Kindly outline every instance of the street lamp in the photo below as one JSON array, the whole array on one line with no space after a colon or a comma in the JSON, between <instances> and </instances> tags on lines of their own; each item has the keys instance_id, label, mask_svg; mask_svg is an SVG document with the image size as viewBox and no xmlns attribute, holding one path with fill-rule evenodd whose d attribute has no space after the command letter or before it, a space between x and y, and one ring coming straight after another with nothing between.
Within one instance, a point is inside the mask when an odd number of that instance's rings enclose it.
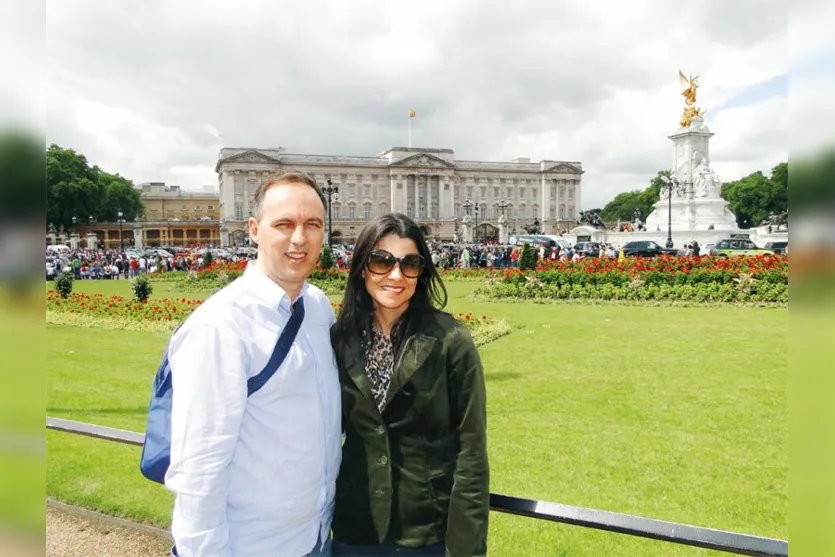
<instances>
[{"instance_id":1,"label":"street lamp","mask_svg":"<svg viewBox=\"0 0 835 557\"><path fill-rule=\"evenodd\" d=\"M327 188L322 188L322 192L327 196L328 222L328 245L332 249L332 201L338 201L339 190L338 186L334 186L331 181L331 179L327 179Z\"/></svg>"},{"instance_id":2,"label":"street lamp","mask_svg":"<svg viewBox=\"0 0 835 557\"><path fill-rule=\"evenodd\" d=\"M119 226L119 230L120 250L124 252L123 237L123 224L124 220L123 217L123 213L120 208L117 213Z\"/></svg>"},{"instance_id":3,"label":"street lamp","mask_svg":"<svg viewBox=\"0 0 835 557\"><path fill-rule=\"evenodd\" d=\"M677 176L666 177L668 176L660 176L663 183L661 188L662 192L665 191L668 198L668 235L665 247L669 249L672 249L674 245L671 234L671 226L672 206L671 204L673 192L681 192L681 187L682 185Z\"/></svg>"},{"instance_id":4,"label":"street lamp","mask_svg":"<svg viewBox=\"0 0 835 557\"><path fill-rule=\"evenodd\" d=\"M77 220L78 220L76 216L73 216L71 220L72 220L73 226L72 233L75 234L76 232L76 226Z\"/></svg>"},{"instance_id":5,"label":"street lamp","mask_svg":"<svg viewBox=\"0 0 835 557\"><path fill-rule=\"evenodd\" d=\"M510 206L510 203L503 199L497 203L497 206L501 211L502 216L505 216L505 212L506 208Z\"/></svg>"}]
</instances>

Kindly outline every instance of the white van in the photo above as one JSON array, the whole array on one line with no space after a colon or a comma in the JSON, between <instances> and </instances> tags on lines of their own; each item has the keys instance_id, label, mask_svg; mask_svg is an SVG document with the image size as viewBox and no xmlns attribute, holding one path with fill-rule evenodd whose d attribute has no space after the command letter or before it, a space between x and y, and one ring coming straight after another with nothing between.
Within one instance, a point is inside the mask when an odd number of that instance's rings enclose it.
<instances>
[{"instance_id":1,"label":"white van","mask_svg":"<svg viewBox=\"0 0 835 557\"><path fill-rule=\"evenodd\" d=\"M51 245L47 246L47 253L55 254L61 256L68 256L70 253L70 249L67 245L57 244L55 245Z\"/></svg>"}]
</instances>

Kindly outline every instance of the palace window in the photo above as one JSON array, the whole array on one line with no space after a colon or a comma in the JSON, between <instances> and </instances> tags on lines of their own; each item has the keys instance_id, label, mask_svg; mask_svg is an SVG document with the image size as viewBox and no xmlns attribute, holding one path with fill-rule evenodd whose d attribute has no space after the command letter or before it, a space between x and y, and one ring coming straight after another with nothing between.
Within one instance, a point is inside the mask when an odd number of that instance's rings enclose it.
<instances>
[{"instance_id":1,"label":"palace window","mask_svg":"<svg viewBox=\"0 0 835 557\"><path fill-rule=\"evenodd\" d=\"M521 198L525 198L525 188L523 187L522 186L519 190L519 197Z\"/></svg>"},{"instance_id":2,"label":"palace window","mask_svg":"<svg viewBox=\"0 0 835 557\"><path fill-rule=\"evenodd\" d=\"M431 218L438 218L438 207L437 203L433 203L431 207Z\"/></svg>"},{"instance_id":3,"label":"palace window","mask_svg":"<svg viewBox=\"0 0 835 557\"><path fill-rule=\"evenodd\" d=\"M242 179L237 179L235 182L235 193L240 195L243 194L243 183Z\"/></svg>"},{"instance_id":4,"label":"palace window","mask_svg":"<svg viewBox=\"0 0 835 557\"><path fill-rule=\"evenodd\" d=\"M532 191L532 196L535 200L537 198L538 194L538 190L535 188L533 188Z\"/></svg>"},{"instance_id":5,"label":"palace window","mask_svg":"<svg viewBox=\"0 0 835 557\"><path fill-rule=\"evenodd\" d=\"M468 199L472 199L473 195L473 186L467 186L466 190L467 196Z\"/></svg>"},{"instance_id":6,"label":"palace window","mask_svg":"<svg viewBox=\"0 0 835 557\"><path fill-rule=\"evenodd\" d=\"M366 221L371 219L371 204L365 204L364 207L364 218Z\"/></svg>"},{"instance_id":7,"label":"palace window","mask_svg":"<svg viewBox=\"0 0 835 557\"><path fill-rule=\"evenodd\" d=\"M454 217L459 219L462 218L461 211L461 205L457 203L454 206Z\"/></svg>"},{"instance_id":8,"label":"palace window","mask_svg":"<svg viewBox=\"0 0 835 557\"><path fill-rule=\"evenodd\" d=\"M207 208L207 210L212 211L216 208L212 205L208 205Z\"/></svg>"},{"instance_id":9,"label":"palace window","mask_svg":"<svg viewBox=\"0 0 835 557\"><path fill-rule=\"evenodd\" d=\"M564 204L559 205L559 218L562 220L566 219L566 208Z\"/></svg>"},{"instance_id":10,"label":"palace window","mask_svg":"<svg viewBox=\"0 0 835 557\"><path fill-rule=\"evenodd\" d=\"M480 189L480 197L481 199L485 199L487 195L487 187L485 186L481 186Z\"/></svg>"},{"instance_id":11,"label":"palace window","mask_svg":"<svg viewBox=\"0 0 835 557\"><path fill-rule=\"evenodd\" d=\"M573 199L574 197L574 188L572 187L571 186L568 190L568 199Z\"/></svg>"},{"instance_id":12,"label":"palace window","mask_svg":"<svg viewBox=\"0 0 835 557\"><path fill-rule=\"evenodd\" d=\"M201 205L194 205L193 210L196 211L200 211L201 209Z\"/></svg>"},{"instance_id":13,"label":"palace window","mask_svg":"<svg viewBox=\"0 0 835 557\"><path fill-rule=\"evenodd\" d=\"M354 184L349 184L348 187L348 192L351 197L355 196L356 192L356 185Z\"/></svg>"},{"instance_id":14,"label":"palace window","mask_svg":"<svg viewBox=\"0 0 835 557\"><path fill-rule=\"evenodd\" d=\"M356 217L356 208L355 204L351 203L353 204L349 204L348 208L349 212L349 218L351 219L355 219Z\"/></svg>"},{"instance_id":15,"label":"palace window","mask_svg":"<svg viewBox=\"0 0 835 557\"><path fill-rule=\"evenodd\" d=\"M371 186L369 185L364 185L363 188L363 195L366 199L367 198L371 197Z\"/></svg>"},{"instance_id":16,"label":"palace window","mask_svg":"<svg viewBox=\"0 0 835 557\"><path fill-rule=\"evenodd\" d=\"M494 187L493 190L493 194L494 198L498 198L499 196L500 188L498 187Z\"/></svg>"},{"instance_id":17,"label":"palace window","mask_svg":"<svg viewBox=\"0 0 835 557\"><path fill-rule=\"evenodd\" d=\"M238 220L242 220L244 217L244 212L243 203L235 203L235 218Z\"/></svg>"},{"instance_id":18,"label":"palace window","mask_svg":"<svg viewBox=\"0 0 835 557\"><path fill-rule=\"evenodd\" d=\"M551 205L550 208L549 217L552 219L556 218L556 207L553 205Z\"/></svg>"},{"instance_id":19,"label":"palace window","mask_svg":"<svg viewBox=\"0 0 835 557\"><path fill-rule=\"evenodd\" d=\"M488 217L488 211L486 206L482 205L479 209L481 219L487 219Z\"/></svg>"}]
</instances>

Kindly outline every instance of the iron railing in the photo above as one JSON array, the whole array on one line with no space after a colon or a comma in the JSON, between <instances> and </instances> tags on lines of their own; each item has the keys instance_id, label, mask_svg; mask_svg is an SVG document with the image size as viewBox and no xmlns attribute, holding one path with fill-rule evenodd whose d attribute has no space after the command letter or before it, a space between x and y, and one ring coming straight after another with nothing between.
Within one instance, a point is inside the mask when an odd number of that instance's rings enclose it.
<instances>
[{"instance_id":1,"label":"iron railing","mask_svg":"<svg viewBox=\"0 0 835 557\"><path fill-rule=\"evenodd\" d=\"M613 532L735 554L762 557L788 557L788 541L663 521L631 515L509 496L493 493L490 498L490 506L492 511ZM46 417L46 429L71 433L134 446L143 446L144 434L59 418Z\"/></svg>"}]
</instances>

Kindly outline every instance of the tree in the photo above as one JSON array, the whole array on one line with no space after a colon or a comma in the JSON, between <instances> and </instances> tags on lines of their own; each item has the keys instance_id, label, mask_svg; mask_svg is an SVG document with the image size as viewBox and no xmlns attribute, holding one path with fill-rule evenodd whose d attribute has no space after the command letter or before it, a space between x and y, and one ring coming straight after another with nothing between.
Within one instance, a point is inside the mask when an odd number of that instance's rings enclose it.
<instances>
[{"instance_id":1,"label":"tree","mask_svg":"<svg viewBox=\"0 0 835 557\"><path fill-rule=\"evenodd\" d=\"M130 220L142 215L143 209L140 192L134 188L131 181L117 174L110 174L95 166L90 166L84 156L72 150L53 144L46 151L47 223L71 229L73 215L83 222L91 216L97 221L116 222L119 209L123 212L123 219Z\"/></svg>"},{"instance_id":2,"label":"tree","mask_svg":"<svg viewBox=\"0 0 835 557\"><path fill-rule=\"evenodd\" d=\"M333 268L334 262L332 251L330 247L326 244L324 244L321 251L319 263L320 267L327 270Z\"/></svg>"},{"instance_id":3,"label":"tree","mask_svg":"<svg viewBox=\"0 0 835 557\"><path fill-rule=\"evenodd\" d=\"M668 176L672 173L668 170L660 170L650 181L650 185L642 191L635 190L619 194L602 209L601 216L605 222L611 222L619 220L626 221L633 221L636 209L640 209L642 221L653 211L654 204L660 199L660 193L663 183L662 176Z\"/></svg>"},{"instance_id":4,"label":"tree","mask_svg":"<svg viewBox=\"0 0 835 557\"><path fill-rule=\"evenodd\" d=\"M44 154L42 140L25 132L8 130L0 133L0 195L0 219L6 222L22 219L42 218L44 207L43 194L44 172Z\"/></svg>"},{"instance_id":5,"label":"tree","mask_svg":"<svg viewBox=\"0 0 835 557\"><path fill-rule=\"evenodd\" d=\"M722 185L721 195L728 203L729 208L736 216L737 224L741 229L759 225L774 209L774 200L778 189L773 182L759 170L736 181L728 182Z\"/></svg>"},{"instance_id":6,"label":"tree","mask_svg":"<svg viewBox=\"0 0 835 557\"><path fill-rule=\"evenodd\" d=\"M519 266L520 270L528 270L536 268L536 261L533 249L529 243L525 242L523 246L522 251L519 258Z\"/></svg>"}]
</instances>

